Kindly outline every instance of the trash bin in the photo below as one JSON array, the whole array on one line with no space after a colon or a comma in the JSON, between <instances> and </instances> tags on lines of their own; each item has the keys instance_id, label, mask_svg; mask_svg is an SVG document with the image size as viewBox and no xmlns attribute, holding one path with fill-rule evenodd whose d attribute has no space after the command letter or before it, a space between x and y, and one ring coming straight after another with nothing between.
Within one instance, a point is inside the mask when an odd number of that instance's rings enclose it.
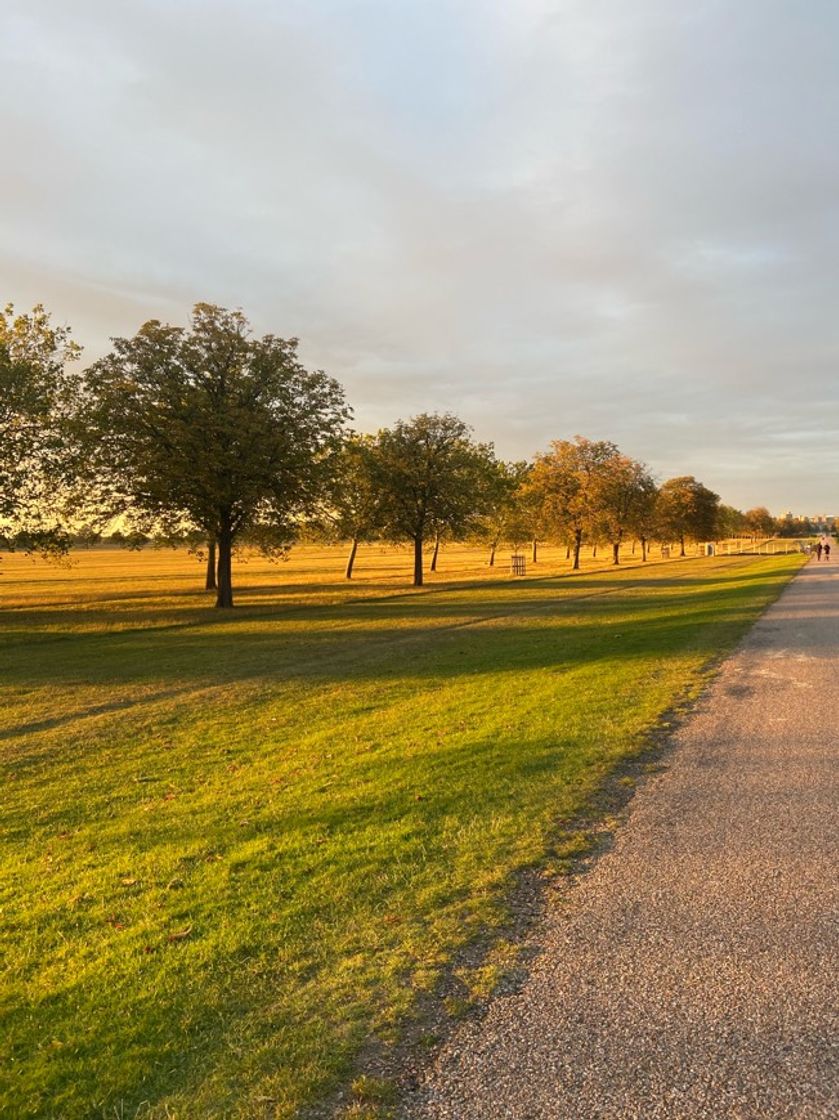
<instances>
[{"instance_id":1,"label":"trash bin","mask_svg":"<svg viewBox=\"0 0 839 1120\"><path fill-rule=\"evenodd\" d=\"M510 573L514 576L524 576L526 573L526 559L524 555L520 554L512 554L510 560Z\"/></svg>"},{"instance_id":2,"label":"trash bin","mask_svg":"<svg viewBox=\"0 0 839 1120\"><path fill-rule=\"evenodd\" d=\"M704 556L714 556L716 553L715 543L711 542L706 542L704 545Z\"/></svg>"}]
</instances>

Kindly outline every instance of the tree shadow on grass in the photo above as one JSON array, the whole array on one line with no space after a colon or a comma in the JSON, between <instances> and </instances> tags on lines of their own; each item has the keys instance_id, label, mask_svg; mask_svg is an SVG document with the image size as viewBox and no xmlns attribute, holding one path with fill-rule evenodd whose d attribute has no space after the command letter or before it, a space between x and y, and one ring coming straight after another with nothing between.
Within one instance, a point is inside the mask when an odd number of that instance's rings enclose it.
<instances>
[{"instance_id":1,"label":"tree shadow on grass","mask_svg":"<svg viewBox=\"0 0 839 1120\"><path fill-rule=\"evenodd\" d=\"M242 628L251 624L308 621L322 625L350 622L355 618L382 619L398 625L403 618L446 618L466 613L480 617L543 609L554 610L587 598L623 592L635 602L647 593L650 607L680 587L694 595L710 582L709 592L727 581L677 577L649 579L581 576L570 583L563 577L517 583L508 582L416 590L394 589L384 594L365 594L334 600L263 605L247 602L230 612L219 612L209 606L196 612L191 600L200 596L191 590L169 598L155 609L159 596L149 591L131 597L142 601L138 610L114 613L111 599L96 601L94 606L72 603L28 609L7 608L3 613L3 639L0 648L35 642L72 641L78 638L106 637L159 630L165 632L196 628L215 633ZM777 572L732 573L727 582L752 587L779 583ZM308 595L316 597L323 584L307 588Z\"/></svg>"},{"instance_id":2,"label":"tree shadow on grass","mask_svg":"<svg viewBox=\"0 0 839 1120\"><path fill-rule=\"evenodd\" d=\"M62 641L38 646L16 657L5 673L7 684L27 691L43 690L30 718L0 720L0 738L10 745L9 763L17 770L49 765L55 749L65 747L48 733L62 730L72 739L90 733L90 721L104 721L95 733L137 740L129 720L142 711L146 730L158 719L172 720L171 701L182 701L173 718L183 724L183 710L241 712L244 720L264 704L300 703L300 688L344 685L423 688L478 675L501 675L540 668L562 676L596 662L603 663L608 688L608 665L636 658L663 659L689 649L711 655L747 625L772 584L781 584L767 572L734 573L726 585L674 579L663 593L661 580L653 580L646 592L634 583L589 580L583 596L556 597L553 584L531 589L525 601L512 588L499 587L477 614L443 596L381 600L307 609L303 619L276 615L250 620L213 615L210 627L194 625L131 632L67 634ZM46 689L55 689L56 713L45 710ZM821 643L818 656L835 657L835 643ZM84 705L72 701L75 689L83 690Z\"/></svg>"},{"instance_id":3,"label":"tree shadow on grass","mask_svg":"<svg viewBox=\"0 0 839 1120\"><path fill-rule=\"evenodd\" d=\"M168 701L182 695L191 694L194 690L190 688L164 688L151 693L87 706L83 709L64 712L60 715L34 720L8 728L0 727L0 741L14 739L42 731L54 730L64 726L77 724L81 720L85 720Z\"/></svg>"},{"instance_id":4,"label":"tree shadow on grass","mask_svg":"<svg viewBox=\"0 0 839 1120\"><path fill-rule=\"evenodd\" d=\"M595 581L575 596L557 597L550 586L524 600L508 590L478 604L420 598L309 607L291 619L285 614L196 620L186 625L144 627L139 630L51 635L17 655L3 674L10 685L71 687L75 685L115 687L164 684L159 696L239 682L281 684L284 680L359 681L399 671L414 677L502 671L534 658L538 664L581 663L603 655L605 644L620 638L618 645L608 647L610 656L665 655L680 641L703 634L710 626L736 623L740 603L744 619L753 615L753 598L763 599L778 577L756 573L725 585L654 581L647 590ZM130 705L131 698L118 696L92 708L90 714ZM454 640L467 643L469 656L451 655ZM76 717L60 712L53 722L37 720L46 728ZM20 727L0 732L4 737L25 732Z\"/></svg>"},{"instance_id":5,"label":"tree shadow on grass","mask_svg":"<svg viewBox=\"0 0 839 1120\"><path fill-rule=\"evenodd\" d=\"M713 655L746 629L755 614L753 596L766 594L757 588L732 587L712 588L664 600L634 595L630 601L610 597L564 604L538 599L524 611L520 604L503 604L498 612L453 621L445 611L429 626L426 612L408 622L381 605L359 605L340 614L343 623L353 613L354 627L313 630L266 626L245 634L222 628L208 634L145 632L131 635L87 636L16 668L19 679L30 687L39 684L72 691L76 684L112 690L114 698L10 725L0 730L0 740L22 740L33 733L68 728L73 735L92 719L170 704L176 698L197 710L243 711L243 719L259 704L279 704L287 693L299 705L301 685L318 689L350 683L359 685L408 683L417 690L467 677L545 670L560 676L599 662L604 665L604 687L608 687L608 666L640 659L656 661L688 651ZM835 657L839 643L819 647L821 657ZM41 752L32 741L33 761ZM238 696L235 686L246 686L246 693ZM519 613L504 613L512 605Z\"/></svg>"},{"instance_id":6,"label":"tree shadow on grass","mask_svg":"<svg viewBox=\"0 0 839 1120\"><path fill-rule=\"evenodd\" d=\"M28 603L23 607L0 604L0 614L5 632L46 625L72 629L74 623L92 620L127 620L145 622L159 614L169 626L174 612L183 625L206 625L208 620L221 627L245 618L302 611L327 609L366 602L403 600L430 602L458 597L474 598L476 592L487 598L508 596L516 603L540 588L550 588L555 593L573 596L599 589L605 592L623 589L691 587L698 583L729 579L774 580L778 576L772 572L742 572L743 565L722 569L709 569L689 575L647 575L648 570L637 567L596 572L557 573L520 580L493 577L474 581L463 580L441 581L416 589L399 580L384 579L356 585L346 581L303 583L242 585L236 589L237 608L230 612L218 612L213 605L213 594L196 587L159 589L147 586L155 577L144 580L144 586L121 592L103 594L94 586L73 597L51 600L47 591L41 604ZM123 604L139 603L137 611L119 609ZM161 577L160 581L171 585L171 579ZM202 613L196 620L196 605Z\"/></svg>"}]
</instances>

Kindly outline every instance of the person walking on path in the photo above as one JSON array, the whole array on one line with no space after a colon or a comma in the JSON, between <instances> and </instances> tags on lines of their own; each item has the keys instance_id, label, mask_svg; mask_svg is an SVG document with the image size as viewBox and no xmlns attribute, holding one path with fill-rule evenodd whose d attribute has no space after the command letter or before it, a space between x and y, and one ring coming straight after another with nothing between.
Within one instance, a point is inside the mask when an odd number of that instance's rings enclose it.
<instances>
[{"instance_id":1,"label":"person walking on path","mask_svg":"<svg viewBox=\"0 0 839 1120\"><path fill-rule=\"evenodd\" d=\"M823 547L824 557L827 562L830 558L831 548L831 543L829 538L826 538Z\"/></svg>"},{"instance_id":2,"label":"person walking on path","mask_svg":"<svg viewBox=\"0 0 839 1120\"><path fill-rule=\"evenodd\" d=\"M820 538L816 546L817 561L821 560L823 548L823 543Z\"/></svg>"},{"instance_id":3,"label":"person walking on path","mask_svg":"<svg viewBox=\"0 0 839 1120\"><path fill-rule=\"evenodd\" d=\"M823 728L839 726L839 569L804 566L729 659L673 741L666 768L640 788L610 850L574 881L558 881L532 939L533 965L520 990L492 1002L485 1018L458 1026L399 1113L401 1120L832 1120L839 1116L839 1004L836 999L839 891L839 776L833 739Z\"/></svg>"}]
</instances>

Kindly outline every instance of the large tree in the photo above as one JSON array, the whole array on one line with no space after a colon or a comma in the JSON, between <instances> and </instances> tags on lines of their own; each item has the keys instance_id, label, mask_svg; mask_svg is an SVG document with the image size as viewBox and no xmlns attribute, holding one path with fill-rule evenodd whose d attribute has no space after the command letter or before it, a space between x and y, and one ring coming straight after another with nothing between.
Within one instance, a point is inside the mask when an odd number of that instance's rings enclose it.
<instances>
[{"instance_id":1,"label":"large tree","mask_svg":"<svg viewBox=\"0 0 839 1120\"><path fill-rule=\"evenodd\" d=\"M715 536L719 539L731 538L743 534L746 530L745 515L739 510L729 505L722 504L718 507Z\"/></svg>"},{"instance_id":2,"label":"large tree","mask_svg":"<svg viewBox=\"0 0 839 1120\"><path fill-rule=\"evenodd\" d=\"M0 313L0 542L5 548L57 552L65 551L71 540L62 523L59 498L65 495L73 479L74 458L69 423L75 404L78 382L68 366L81 353L68 328L54 325L45 309L39 304L30 313L16 314L11 304Z\"/></svg>"},{"instance_id":3,"label":"large tree","mask_svg":"<svg viewBox=\"0 0 839 1120\"><path fill-rule=\"evenodd\" d=\"M287 540L294 520L315 504L324 485L329 455L339 440L348 412L341 387L321 371L307 371L297 359L297 340L268 335L254 338L244 314L203 303L194 306L189 329L149 321L131 338L114 338L112 352L86 371L86 441L90 451L90 467L109 514L119 512L137 528L168 533L199 531L217 546L217 607L233 605L231 558L235 543L245 537Z\"/></svg>"},{"instance_id":4,"label":"large tree","mask_svg":"<svg viewBox=\"0 0 839 1120\"><path fill-rule=\"evenodd\" d=\"M773 535L776 530L776 520L764 505L747 510L744 515L745 528L754 536L768 537Z\"/></svg>"},{"instance_id":5,"label":"large tree","mask_svg":"<svg viewBox=\"0 0 839 1120\"><path fill-rule=\"evenodd\" d=\"M602 461L595 475L593 490L593 517L602 535L611 544L613 564L620 564L620 549L625 533L643 520L651 505L651 497L656 491L655 484L646 465L618 452Z\"/></svg>"},{"instance_id":6,"label":"large tree","mask_svg":"<svg viewBox=\"0 0 839 1120\"><path fill-rule=\"evenodd\" d=\"M593 441L577 435L574 440L552 441L550 451L536 455L528 486L539 511L539 518L545 534L553 539L570 545L573 550L572 569L579 570L582 540L587 533L596 538L602 532L600 496L609 464L620 452L615 444L607 441Z\"/></svg>"},{"instance_id":7,"label":"large tree","mask_svg":"<svg viewBox=\"0 0 839 1120\"><path fill-rule=\"evenodd\" d=\"M680 555L684 557L686 539L697 541L710 540L715 537L720 497L691 476L681 476L664 482L659 491L657 508L662 538L680 542Z\"/></svg>"},{"instance_id":8,"label":"large tree","mask_svg":"<svg viewBox=\"0 0 839 1120\"><path fill-rule=\"evenodd\" d=\"M349 542L349 551L345 566L345 578L351 580L359 543L376 539L380 532L382 519L381 511L382 499L375 469L376 442L373 436L351 433L344 441L331 462L328 485L310 526L317 534L335 542Z\"/></svg>"},{"instance_id":9,"label":"large tree","mask_svg":"<svg viewBox=\"0 0 839 1120\"><path fill-rule=\"evenodd\" d=\"M478 519L474 537L475 542L485 545L489 550L488 566L494 566L499 543L506 542L515 549L533 537L533 527L523 488L529 475L530 465L524 461L510 462L498 461L497 466L497 481L491 492L489 506L486 513Z\"/></svg>"},{"instance_id":10,"label":"large tree","mask_svg":"<svg viewBox=\"0 0 839 1120\"><path fill-rule=\"evenodd\" d=\"M380 496L383 531L391 539L411 541L414 554L414 586L423 585L423 546L427 537L445 533L457 537L473 532L480 517L490 510L498 479L497 462L491 445L477 443L471 438L469 427L453 414L420 414L377 433L375 452L375 473Z\"/></svg>"},{"instance_id":11,"label":"large tree","mask_svg":"<svg viewBox=\"0 0 839 1120\"><path fill-rule=\"evenodd\" d=\"M658 527L657 509L658 499L658 489L651 476L647 476L642 485L630 515L627 527L641 546L641 558L643 562L647 562L649 541L654 535Z\"/></svg>"}]
</instances>

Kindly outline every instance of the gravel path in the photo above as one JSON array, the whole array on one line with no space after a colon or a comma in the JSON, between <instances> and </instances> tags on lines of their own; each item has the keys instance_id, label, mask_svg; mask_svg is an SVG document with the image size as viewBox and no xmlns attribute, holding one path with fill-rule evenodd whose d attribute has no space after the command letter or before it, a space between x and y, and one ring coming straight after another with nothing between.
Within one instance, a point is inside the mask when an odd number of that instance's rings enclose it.
<instances>
[{"instance_id":1,"label":"gravel path","mask_svg":"<svg viewBox=\"0 0 839 1120\"><path fill-rule=\"evenodd\" d=\"M810 562L732 656L677 739L668 770L642 787L612 849L553 906L536 936L543 951L520 992L495 1000L483 1021L464 1024L450 1040L402 1114L408 1120L657 1120L835 1120L839 1115L839 1016L837 1012L839 817L835 744L839 731L839 565Z\"/></svg>"}]
</instances>

